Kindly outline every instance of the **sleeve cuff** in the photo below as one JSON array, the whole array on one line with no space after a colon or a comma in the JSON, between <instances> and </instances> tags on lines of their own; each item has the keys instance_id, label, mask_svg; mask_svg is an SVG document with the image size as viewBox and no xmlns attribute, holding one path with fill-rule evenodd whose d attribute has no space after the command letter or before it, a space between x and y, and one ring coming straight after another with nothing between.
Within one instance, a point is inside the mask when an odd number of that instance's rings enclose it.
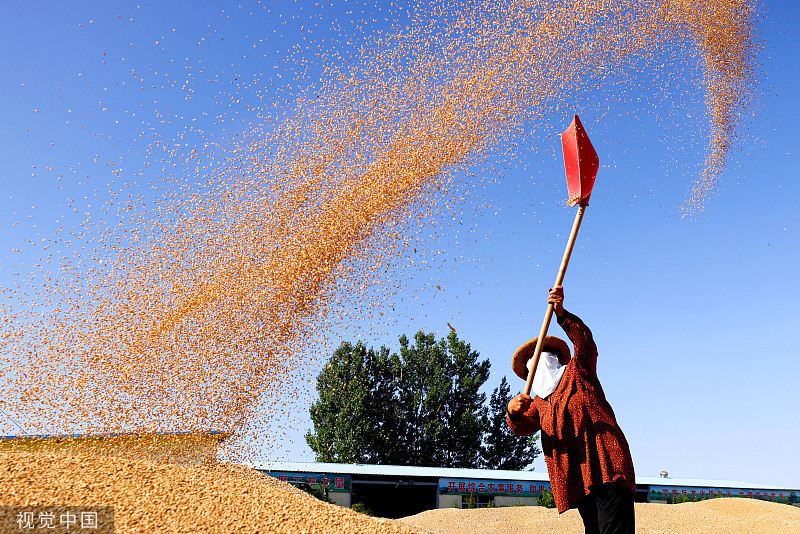
<instances>
[{"instance_id":1,"label":"sleeve cuff","mask_svg":"<svg viewBox=\"0 0 800 534\"><path fill-rule=\"evenodd\" d=\"M507 416L510 422L516 423L520 421L521 419L521 415L519 414L511 414L507 409Z\"/></svg>"}]
</instances>

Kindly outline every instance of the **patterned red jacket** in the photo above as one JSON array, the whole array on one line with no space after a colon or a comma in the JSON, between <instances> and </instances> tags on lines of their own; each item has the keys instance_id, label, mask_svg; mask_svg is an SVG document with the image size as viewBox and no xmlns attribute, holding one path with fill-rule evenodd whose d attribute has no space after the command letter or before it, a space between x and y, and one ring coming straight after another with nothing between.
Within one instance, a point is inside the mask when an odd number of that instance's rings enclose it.
<instances>
[{"instance_id":1,"label":"patterned red jacket","mask_svg":"<svg viewBox=\"0 0 800 534\"><path fill-rule=\"evenodd\" d=\"M612 408L606 399L596 373L597 349L589 328L575 315L566 312L557 320L574 345L574 356L567 365L557 389L545 400L535 395L530 408L525 414L517 415L513 421L507 413L507 421L512 432L519 436L530 435L541 429L541 443L557 508L560 513L577 506L577 502L589 492L591 486L614 481L636 492L634 469L627 441L615 418Z\"/></svg>"}]
</instances>

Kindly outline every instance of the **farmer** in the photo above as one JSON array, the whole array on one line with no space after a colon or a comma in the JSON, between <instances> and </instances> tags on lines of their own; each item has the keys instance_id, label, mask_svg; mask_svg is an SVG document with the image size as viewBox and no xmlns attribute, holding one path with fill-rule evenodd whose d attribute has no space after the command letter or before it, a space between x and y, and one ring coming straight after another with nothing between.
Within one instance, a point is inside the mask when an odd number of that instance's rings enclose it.
<instances>
[{"instance_id":1,"label":"farmer","mask_svg":"<svg viewBox=\"0 0 800 534\"><path fill-rule=\"evenodd\" d=\"M633 464L626 439L616 421L613 410L606 399L596 373L597 349L589 328L576 316L566 311L563 306L564 294L561 285L550 290L548 302L553 304L558 322L574 345L575 356L571 359L569 346L561 339L551 336L546 337L535 375L531 392L535 397L523 394L514 397L508 404L507 422L512 432L520 437L542 430L541 440L555 502L559 513L577 507L583 520L586 534L634 534L634 495L636 489ZM512 365L516 374L526 381L537 340L533 339L522 346L514 353Z\"/></svg>"}]
</instances>

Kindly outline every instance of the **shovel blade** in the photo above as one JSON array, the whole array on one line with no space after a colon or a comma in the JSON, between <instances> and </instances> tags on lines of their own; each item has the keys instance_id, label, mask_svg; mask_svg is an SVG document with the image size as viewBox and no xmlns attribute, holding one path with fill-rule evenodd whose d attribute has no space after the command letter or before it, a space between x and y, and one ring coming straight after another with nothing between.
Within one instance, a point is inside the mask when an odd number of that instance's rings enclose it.
<instances>
[{"instance_id":1,"label":"shovel blade","mask_svg":"<svg viewBox=\"0 0 800 534\"><path fill-rule=\"evenodd\" d=\"M570 206L580 205L587 206L599 167L599 160L596 152L592 145L590 140L577 115L575 115L574 120L561 136L567 181Z\"/></svg>"}]
</instances>

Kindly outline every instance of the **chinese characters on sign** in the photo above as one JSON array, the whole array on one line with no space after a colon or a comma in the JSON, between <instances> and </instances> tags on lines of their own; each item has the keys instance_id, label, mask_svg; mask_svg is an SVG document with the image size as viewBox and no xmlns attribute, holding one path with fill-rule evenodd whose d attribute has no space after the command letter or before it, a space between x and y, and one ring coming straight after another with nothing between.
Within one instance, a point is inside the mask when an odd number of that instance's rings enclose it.
<instances>
[{"instance_id":1,"label":"chinese characters on sign","mask_svg":"<svg viewBox=\"0 0 800 534\"><path fill-rule=\"evenodd\" d=\"M667 486L651 487L650 496L651 500L666 501L672 502L681 497L689 499L698 500L726 497L737 497L776 501L784 501L787 497L791 497L790 492L776 491L766 491L752 490L744 488L714 488L704 487L692 488Z\"/></svg>"},{"instance_id":2,"label":"chinese characters on sign","mask_svg":"<svg viewBox=\"0 0 800 534\"><path fill-rule=\"evenodd\" d=\"M351 487L351 479L350 475L336 474L327 475L323 474L276 472L263 471L264 473L279 479L281 481L297 485L303 484L307 484L314 489L322 489L331 492L349 492Z\"/></svg>"},{"instance_id":3,"label":"chinese characters on sign","mask_svg":"<svg viewBox=\"0 0 800 534\"><path fill-rule=\"evenodd\" d=\"M440 479L439 494L464 495L470 494L524 496L533 497L543 493L550 488L549 482L513 481L466 480L460 479Z\"/></svg>"},{"instance_id":4,"label":"chinese characters on sign","mask_svg":"<svg viewBox=\"0 0 800 534\"><path fill-rule=\"evenodd\" d=\"M0 532L45 532L57 534L66 533L86 533L109 534L114 533L114 514L113 507L109 506L98 507L94 506L0 506Z\"/></svg>"}]
</instances>

